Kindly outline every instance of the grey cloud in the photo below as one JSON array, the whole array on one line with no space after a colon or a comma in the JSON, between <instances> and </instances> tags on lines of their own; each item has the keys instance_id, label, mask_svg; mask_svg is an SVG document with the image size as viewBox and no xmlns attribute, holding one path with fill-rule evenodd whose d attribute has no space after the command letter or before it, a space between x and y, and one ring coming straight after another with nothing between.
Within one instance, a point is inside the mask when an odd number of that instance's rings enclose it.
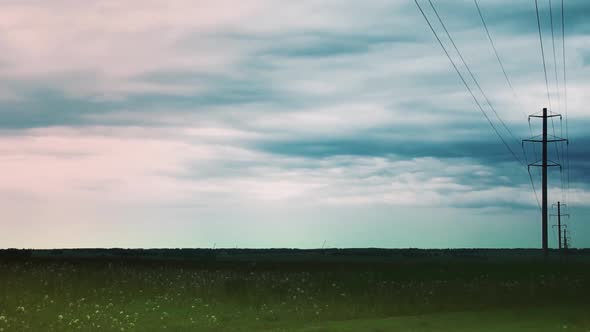
<instances>
[{"instance_id":1,"label":"grey cloud","mask_svg":"<svg viewBox=\"0 0 590 332\"><path fill-rule=\"evenodd\" d=\"M390 33L375 33L371 32L367 34L355 33L343 34L345 33L329 33L320 31L298 34L288 34L274 37L279 43L270 49L262 52L262 54L266 54L285 57L301 57L305 58L326 57L355 54L365 53L369 52L371 47L387 44L395 44L414 43L418 41L417 37L408 34ZM291 39L299 42L290 42Z\"/></svg>"},{"instance_id":2,"label":"grey cloud","mask_svg":"<svg viewBox=\"0 0 590 332\"><path fill-rule=\"evenodd\" d=\"M66 125L84 125L85 121L82 120L85 115L107 112L110 108L108 103L99 102L86 98L67 97L60 91L56 89L42 88L34 88L20 91L18 100L0 102L0 114L1 118L0 123L0 128L5 129L25 129L38 127L42 127Z\"/></svg>"},{"instance_id":3,"label":"grey cloud","mask_svg":"<svg viewBox=\"0 0 590 332\"><path fill-rule=\"evenodd\" d=\"M499 163L510 163L514 161L502 145L495 141L490 141L473 139L468 141L454 141L450 140L437 142L431 141L397 140L363 138L360 134L359 137L352 138L314 139L307 140L303 139L287 141L270 141L259 143L256 147L266 152L277 154L315 158L321 158L346 155L353 156L369 156L373 157L393 155L408 158L432 157L439 158L472 158L484 163L495 165Z\"/></svg>"},{"instance_id":4,"label":"grey cloud","mask_svg":"<svg viewBox=\"0 0 590 332\"><path fill-rule=\"evenodd\" d=\"M584 67L585 66L590 66L590 50L587 50L589 51L581 52L581 54Z\"/></svg>"}]
</instances>

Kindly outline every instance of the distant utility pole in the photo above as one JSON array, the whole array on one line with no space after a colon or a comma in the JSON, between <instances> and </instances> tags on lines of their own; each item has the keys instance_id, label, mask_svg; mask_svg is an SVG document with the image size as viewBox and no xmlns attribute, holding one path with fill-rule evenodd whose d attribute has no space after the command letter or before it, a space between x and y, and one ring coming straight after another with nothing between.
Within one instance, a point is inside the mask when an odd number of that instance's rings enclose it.
<instances>
[{"instance_id":1,"label":"distant utility pole","mask_svg":"<svg viewBox=\"0 0 590 332\"><path fill-rule=\"evenodd\" d=\"M542 167L542 247L545 258L548 257L548 204L547 181L547 171L548 167L561 167L561 165L552 161L548 164L547 149L547 143L566 141L567 144L567 139L555 137L552 139L548 139L547 126L547 122L548 118L558 117L562 118L560 114L547 114L547 108L543 108L542 115L536 115L537 113L528 116L529 123L531 118L541 118L543 123L542 139L536 139L539 135L523 140L523 145L525 142L542 143L542 160L528 165L529 171L531 166L536 167Z\"/></svg>"},{"instance_id":2,"label":"distant utility pole","mask_svg":"<svg viewBox=\"0 0 590 332\"><path fill-rule=\"evenodd\" d=\"M566 251L568 246L567 243L567 233L568 235L567 225L563 225L563 229L564 228L562 232L563 232L563 242L564 246L563 248L564 252Z\"/></svg>"},{"instance_id":3,"label":"distant utility pole","mask_svg":"<svg viewBox=\"0 0 590 332\"><path fill-rule=\"evenodd\" d=\"M561 218L562 216L567 217L569 218L569 214L561 214L561 206L566 206L566 204L561 204L558 200L557 207L557 214L555 215L550 215L553 216L557 216L557 221L558 221L557 225L553 225L558 227L558 248L562 250L562 227ZM552 205L555 206L555 205L556 204Z\"/></svg>"}]
</instances>

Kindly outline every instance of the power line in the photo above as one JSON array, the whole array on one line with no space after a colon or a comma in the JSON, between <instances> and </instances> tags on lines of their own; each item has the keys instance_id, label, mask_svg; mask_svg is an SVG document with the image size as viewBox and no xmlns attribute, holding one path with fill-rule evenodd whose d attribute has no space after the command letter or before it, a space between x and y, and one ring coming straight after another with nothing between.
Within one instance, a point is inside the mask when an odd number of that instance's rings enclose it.
<instances>
[{"instance_id":1,"label":"power line","mask_svg":"<svg viewBox=\"0 0 590 332\"><path fill-rule=\"evenodd\" d=\"M527 115L522 108L522 104L520 103L520 99L517 94L508 76L492 38L481 10L478 1L474 0L475 4L488 38L497 60L500 66L506 81L512 92L517 102L521 108L522 113L527 117Z\"/></svg>"},{"instance_id":2,"label":"power line","mask_svg":"<svg viewBox=\"0 0 590 332\"><path fill-rule=\"evenodd\" d=\"M502 142L510 152L515 159L522 165L526 167L522 162L516 155L501 135L479 102L455 63L436 32L436 31L420 5L417 0L414 0L418 8L425 19L427 23L440 45L446 55L463 83L475 102L479 109Z\"/></svg>"},{"instance_id":3,"label":"power line","mask_svg":"<svg viewBox=\"0 0 590 332\"><path fill-rule=\"evenodd\" d=\"M536 190L532 176L531 172L529 167L527 170L532 188L540 211L542 212L542 207ZM523 145L523 151L525 154L525 160L526 158L526 153ZM526 160L526 161L528 165L528 160Z\"/></svg>"},{"instance_id":4,"label":"power line","mask_svg":"<svg viewBox=\"0 0 590 332\"><path fill-rule=\"evenodd\" d=\"M545 77L546 86L547 90L547 95L549 104L549 108L552 109L551 105L551 101L549 89L549 88L546 65L543 45L541 28L540 21L538 4L538 0L535 0L536 15L537 19L538 27L539 37L541 48L541 52Z\"/></svg>"},{"instance_id":5,"label":"power line","mask_svg":"<svg viewBox=\"0 0 590 332\"><path fill-rule=\"evenodd\" d=\"M562 47L563 69L563 76L564 98L565 121L566 129L566 137L569 141L568 118L568 103L567 84L566 63L565 40L565 15L564 0L561 0L561 12L562 34ZM570 178L570 168L569 147L569 143L566 146L566 168L567 176L566 199L569 204Z\"/></svg>"},{"instance_id":6,"label":"power line","mask_svg":"<svg viewBox=\"0 0 590 332\"><path fill-rule=\"evenodd\" d=\"M564 148L563 144L565 143L561 142L561 157L564 162L564 167L560 168L561 181L562 199L565 203L566 196L565 198L566 193L565 188L565 173L563 172L563 168L567 167L567 164L565 164ZM563 136L563 120L560 119L560 136L564 137Z\"/></svg>"},{"instance_id":7,"label":"power line","mask_svg":"<svg viewBox=\"0 0 590 332\"><path fill-rule=\"evenodd\" d=\"M475 5L489 41L501 70L508 85L512 92L514 98L519 108L525 117L528 118L527 114L524 112L522 104L509 78L506 70L492 38L481 9L477 0L474 0ZM531 184L533 190L540 210L541 207L531 174L529 169L528 173ZM526 162L528 165L528 159L526 151L523 144L522 146L523 154ZM537 152L536 145L533 145L533 154L534 160L537 160ZM532 129L529 121L529 127L530 135L533 136Z\"/></svg>"},{"instance_id":8,"label":"power line","mask_svg":"<svg viewBox=\"0 0 590 332\"><path fill-rule=\"evenodd\" d=\"M535 188L532 176L530 170L530 168L528 168L528 173L532 188L540 210L542 213L542 209L537 192ZM522 144L522 147L525 158L527 165L529 164L526 155L526 149L524 148L524 144ZM530 119L529 117L528 126L529 124L529 129L531 133L531 137L533 137L532 132L532 128L531 126ZM534 149L534 155L535 161L537 160L536 153L536 149Z\"/></svg>"},{"instance_id":9,"label":"power line","mask_svg":"<svg viewBox=\"0 0 590 332\"><path fill-rule=\"evenodd\" d=\"M499 121L514 140L519 144L518 141L512 132L507 126L495 109L487 96L481 87L467 63L461 53L454 41L451 35L431 0L428 1L446 34L460 58L475 84L487 103L494 113Z\"/></svg>"},{"instance_id":10,"label":"power line","mask_svg":"<svg viewBox=\"0 0 590 332\"><path fill-rule=\"evenodd\" d=\"M538 30L540 43L542 59L546 86L547 96L548 97L549 109L552 110L551 100L548 79L546 64L542 37L542 33L539 13L538 0L535 0L536 18L537 16ZM553 38L553 22L551 4L549 2L550 6L552 36ZM551 117L551 121L553 133L555 137L555 131L554 122ZM560 159L558 149L556 143L555 149L558 160ZM560 182L562 177L560 173ZM555 61L555 67L557 64ZM554 41L553 44L554 46Z\"/></svg>"},{"instance_id":11,"label":"power line","mask_svg":"<svg viewBox=\"0 0 590 332\"><path fill-rule=\"evenodd\" d=\"M554 31L553 16L552 4L551 0L549 0L550 25L551 29L552 41L553 55L554 61L555 83L556 81L557 103L558 111L561 111L560 106L559 82L558 78L557 67L558 66L556 54L555 41Z\"/></svg>"},{"instance_id":12,"label":"power line","mask_svg":"<svg viewBox=\"0 0 590 332\"><path fill-rule=\"evenodd\" d=\"M558 73L557 69L558 65L556 53L555 40L554 27L553 16L552 1L550 0L549 1L550 24L551 30L552 44L554 63L555 80L556 86L557 106L560 111L561 109L560 93L559 84ZM558 149L558 144L555 144L555 149L559 163L560 162L564 161L564 167L566 167L565 163L564 154L563 141L561 144L561 148L562 149ZM565 184L564 173L562 168L560 168L560 176L562 200L565 199ZM561 117L560 120L560 135L563 135L563 127ZM552 126L555 137L555 128L553 118L552 119ZM561 157L559 151L561 150ZM563 20L563 14L562 17Z\"/></svg>"},{"instance_id":13,"label":"power line","mask_svg":"<svg viewBox=\"0 0 590 332\"><path fill-rule=\"evenodd\" d=\"M558 110L560 110L560 100L559 83L557 71L557 67L558 65L556 56L555 41L554 31L553 16L552 4L551 0L549 0L549 6L550 22L551 34L552 44L554 63L554 67L556 87L557 105ZM561 160L557 144L554 144L555 150L559 162L561 163ZM555 128L553 118L551 118L552 124L553 135L555 136ZM563 176L561 173L560 179L563 183ZM563 185L561 190L563 191Z\"/></svg>"}]
</instances>

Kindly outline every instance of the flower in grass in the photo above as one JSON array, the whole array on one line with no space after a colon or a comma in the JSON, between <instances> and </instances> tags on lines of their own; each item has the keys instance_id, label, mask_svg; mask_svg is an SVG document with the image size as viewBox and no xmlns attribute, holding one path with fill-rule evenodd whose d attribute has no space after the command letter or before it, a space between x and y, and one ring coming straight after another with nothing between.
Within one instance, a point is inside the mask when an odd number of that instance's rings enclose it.
<instances>
[{"instance_id":1,"label":"flower in grass","mask_svg":"<svg viewBox=\"0 0 590 332\"><path fill-rule=\"evenodd\" d=\"M25 312L25 308L22 306L18 306L16 309L17 313L18 312L24 313Z\"/></svg>"}]
</instances>

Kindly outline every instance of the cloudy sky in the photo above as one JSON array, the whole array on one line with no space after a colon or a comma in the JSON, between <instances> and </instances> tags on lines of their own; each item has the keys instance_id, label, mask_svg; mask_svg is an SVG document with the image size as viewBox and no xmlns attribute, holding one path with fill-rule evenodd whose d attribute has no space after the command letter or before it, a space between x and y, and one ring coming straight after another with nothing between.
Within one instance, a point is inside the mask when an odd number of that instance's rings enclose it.
<instances>
[{"instance_id":1,"label":"cloudy sky","mask_svg":"<svg viewBox=\"0 0 590 332\"><path fill-rule=\"evenodd\" d=\"M413 0L365 1L331 0L272 1L268 0L102 0L5 0L0 3L0 199L1 217L0 247L320 247L325 240L327 247L540 247L540 213L526 168L519 164L498 138L463 85ZM525 160L519 140L531 135L526 116L548 106L534 1L479 0L481 9L515 92L509 87L489 43L473 0L432 0L494 108L516 138L509 135L472 83L468 81L491 120L520 159L532 163L536 152L530 145ZM584 107L585 93L590 87L590 3L585 0L566 0L565 7L570 189L562 192L567 175L554 168L550 171L550 205L560 200L568 203L573 245L590 247L590 183L589 168L590 114ZM539 1L552 110L565 115L560 0L553 0L557 69L553 57L548 0ZM427 0L419 1L449 51L454 51ZM556 135L565 135L565 120L553 122ZM532 169L533 184L540 189L539 171ZM540 133L539 122L531 121L533 135ZM552 147L550 160L561 160ZM549 231L554 246L556 231ZM556 89L555 68L560 82Z\"/></svg>"}]
</instances>

